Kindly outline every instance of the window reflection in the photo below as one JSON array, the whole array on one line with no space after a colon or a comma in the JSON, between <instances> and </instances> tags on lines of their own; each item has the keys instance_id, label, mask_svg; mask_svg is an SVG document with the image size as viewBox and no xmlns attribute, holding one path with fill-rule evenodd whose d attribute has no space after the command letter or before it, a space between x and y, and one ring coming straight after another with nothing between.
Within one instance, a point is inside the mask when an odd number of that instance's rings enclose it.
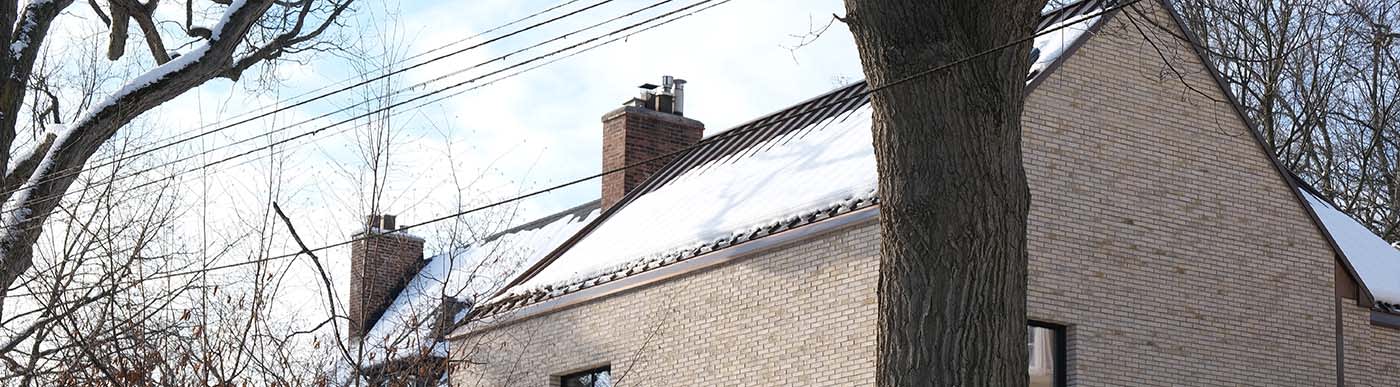
<instances>
[{"instance_id":1,"label":"window reflection","mask_svg":"<svg viewBox=\"0 0 1400 387\"><path fill-rule=\"evenodd\" d=\"M1029 362L1028 366L1030 387L1060 387L1064 376L1058 374L1064 371L1059 369L1064 355L1063 349L1058 347L1063 343L1060 338L1063 330L1047 326L1033 325L1028 328L1027 343L1029 354Z\"/></svg>"}]
</instances>

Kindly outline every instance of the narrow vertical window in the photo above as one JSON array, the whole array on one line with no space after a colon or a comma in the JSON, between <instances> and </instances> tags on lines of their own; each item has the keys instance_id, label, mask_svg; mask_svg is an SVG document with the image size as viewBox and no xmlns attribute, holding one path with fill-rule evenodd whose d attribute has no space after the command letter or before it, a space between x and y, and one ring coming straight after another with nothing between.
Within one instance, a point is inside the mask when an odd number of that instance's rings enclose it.
<instances>
[{"instance_id":1,"label":"narrow vertical window","mask_svg":"<svg viewBox=\"0 0 1400 387\"><path fill-rule=\"evenodd\" d=\"M1066 387L1065 360L1065 346L1064 327L1055 325L1031 321L1029 325L1027 340L1029 355L1029 361L1028 366L1030 387Z\"/></svg>"},{"instance_id":2,"label":"narrow vertical window","mask_svg":"<svg viewBox=\"0 0 1400 387\"><path fill-rule=\"evenodd\" d=\"M560 386L563 387L612 387L612 380L609 366L562 376Z\"/></svg>"}]
</instances>

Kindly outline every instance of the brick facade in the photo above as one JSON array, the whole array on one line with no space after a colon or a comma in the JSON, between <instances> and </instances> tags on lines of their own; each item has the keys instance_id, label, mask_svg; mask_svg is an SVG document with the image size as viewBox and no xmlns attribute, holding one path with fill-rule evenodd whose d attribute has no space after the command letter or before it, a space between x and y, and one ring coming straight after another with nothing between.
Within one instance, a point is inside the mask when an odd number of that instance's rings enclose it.
<instances>
[{"instance_id":1,"label":"brick facade","mask_svg":"<svg viewBox=\"0 0 1400 387\"><path fill-rule=\"evenodd\" d=\"M1030 253L1028 309L1031 318L1068 325L1069 384L1075 386L1314 386L1335 385L1334 253L1305 210L1190 47L1162 32L1149 35L1182 75L1179 79L1125 16L1119 14L1030 95L1024 118L1024 155L1033 198L1029 226ZM1141 8L1156 11L1156 25L1176 26L1160 6L1143 1ZM1149 32L1156 28L1138 19Z\"/></svg>"},{"instance_id":2,"label":"brick facade","mask_svg":"<svg viewBox=\"0 0 1400 387\"><path fill-rule=\"evenodd\" d=\"M452 375L455 386L532 387L557 386L557 376L610 363L615 377L622 376L618 386L842 386L867 385L873 379L875 303L873 290L878 268L878 224L870 222L769 251L760 258L748 259L632 291L621 295L495 329L454 344L454 358L467 357L486 366L459 369Z\"/></svg>"},{"instance_id":3,"label":"brick facade","mask_svg":"<svg viewBox=\"0 0 1400 387\"><path fill-rule=\"evenodd\" d=\"M660 112L643 107L625 106L603 116L603 170L608 171L646 161L684 148L700 141L703 135L704 124L696 120L673 114ZM641 184L651 175L666 165L672 158L664 158L616 173L605 175L602 179L602 208L609 208L627 193Z\"/></svg>"},{"instance_id":4,"label":"brick facade","mask_svg":"<svg viewBox=\"0 0 1400 387\"><path fill-rule=\"evenodd\" d=\"M372 327L410 278L416 274L423 266L423 240L412 236L397 234L374 236L353 242L351 246L351 273L350 294L348 300L349 336L357 338L362 337L367 330ZM364 234L356 234L357 239Z\"/></svg>"},{"instance_id":5,"label":"brick facade","mask_svg":"<svg viewBox=\"0 0 1400 387\"><path fill-rule=\"evenodd\" d=\"M1333 251L1229 103L1191 49L1163 33L1156 42L1182 71L1180 79L1165 69L1158 52L1120 14L1039 86L1027 100L1024 118L1024 151L1032 199L1029 239L1029 318L1068 326L1068 381L1071 386L1323 386L1336 384L1337 330ZM873 386L875 305L879 236L877 224L867 223L753 255L749 258L539 316L474 331L457 344L453 357L469 361L452 374L457 386L546 386L557 375L610 364L619 386L742 385ZM1400 381L1366 376L1398 369L1400 331L1360 325L1363 311L1351 304L1347 317L1347 377L1351 385L1400 385ZM1175 26L1168 15L1156 9L1157 25Z\"/></svg>"}]
</instances>

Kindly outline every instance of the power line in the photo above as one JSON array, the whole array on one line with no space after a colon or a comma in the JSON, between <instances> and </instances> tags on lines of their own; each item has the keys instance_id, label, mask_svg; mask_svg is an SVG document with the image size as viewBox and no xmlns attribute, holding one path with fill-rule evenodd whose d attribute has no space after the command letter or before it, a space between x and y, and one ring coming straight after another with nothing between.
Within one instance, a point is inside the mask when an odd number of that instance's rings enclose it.
<instances>
[{"instance_id":1,"label":"power line","mask_svg":"<svg viewBox=\"0 0 1400 387\"><path fill-rule=\"evenodd\" d=\"M193 168L171 175L166 179L227 162L266 149L270 149L303 137L314 136L327 129L390 110L397 107L487 78L541 59L574 49L597 40L620 33L714 0L704 0L698 3L651 18L585 41L486 74L414 97L410 99L379 108L285 139ZM490 64L538 47L567 38L572 35L590 30L638 14L676 0L662 0L652 4L602 22L596 23L527 47L496 57L484 61L469 67L452 71L445 75L398 90L378 98L383 99L403 92L413 90L442 79ZM202 151L176 160L149 167L138 172L115 178L112 180L122 180L174 164L197 158L215 151L228 148L262 138L268 135L280 132L332 116L368 101L359 103L282 127ZM45 182L74 175L150 153L176 144L172 143L119 158L110 162L69 172L63 172L46 178L38 183ZM259 116L244 120L209 131L185 140L192 140L208 134L263 117ZM69 193L60 193L36 200L41 202L47 200L59 200ZM37 183L27 182L20 187L5 193L12 194L33 186ZM659 24L665 24L690 14L666 21ZM298 106L294 104L271 113ZM161 181L157 180L141 185L142 187ZM614 0L606 0L592 6L596 6ZM619 39L608 40L609 44ZM440 98L432 101L440 101L446 98ZM448 96L461 95L460 92ZM473 46L477 47L490 41ZM11 209L5 211L15 211L19 209ZM518 74L507 75L507 78ZM649 30L655 26L641 30ZM305 104L308 100L297 104ZM433 59L440 59L447 55ZM474 90L480 87L469 89Z\"/></svg>"},{"instance_id":2,"label":"power line","mask_svg":"<svg viewBox=\"0 0 1400 387\"><path fill-rule=\"evenodd\" d=\"M188 137L102 162L92 166L53 176L37 183L45 182L108 166L137 157L207 136L240 125L316 101L408 71L496 42L534 29L606 4L616 0L603 0L585 7L570 12L511 32L468 47L459 49L401 69L393 70L310 98L261 113L210 129ZM302 122L296 125L337 114L369 101L365 100L336 110ZM536 16L580 0L572 0L562 5L559 5L493 29L492 31ZM34 183L25 182L25 185L6 193L10 194L33 186ZM420 56L456 44L454 42L417 55ZM505 55L494 60L481 63L468 69L475 68L495 61L505 59ZM465 41L489 33L487 31L459 41ZM219 124L212 123L200 127L205 129ZM278 106L281 102L270 104L264 107ZM413 87L393 92L393 94L412 89ZM304 93L292 99L311 94L313 92ZM427 83L425 82L412 86L420 87ZM344 83L349 78L332 84ZM466 70L457 70L453 75ZM316 90L326 89L326 85ZM439 76L434 81L444 78ZM242 140L234 144L248 141ZM209 151L223 148L217 147ZM518 49L515 53L522 51ZM668 2L674 0L664 0Z\"/></svg>"},{"instance_id":3,"label":"power line","mask_svg":"<svg viewBox=\"0 0 1400 387\"><path fill-rule=\"evenodd\" d=\"M305 252L318 252L346 245L372 237L404 233L408 230L517 202L611 174L620 172L691 151L717 140L783 123L783 119L727 131L686 147L635 163L578 178L559 184L510 198L401 227L396 230L376 234L366 233L362 236L318 247L280 255L186 271L173 272L151 276L134 282L172 278L240 267L295 257ZM1062 24L963 58L927 69L882 85L872 86L863 91L809 108L811 112L845 104L904 83L960 65L1077 24L1077 22ZM1101 16L1136 3L1141 0L1131 0L1105 8L1098 12L1083 16L1081 20ZM104 287L111 284L79 286L62 290L70 291ZM31 296L52 293L48 292L13 293L12 296ZM726 3L732 0L723 0L711 7Z\"/></svg>"},{"instance_id":4,"label":"power line","mask_svg":"<svg viewBox=\"0 0 1400 387\"><path fill-rule=\"evenodd\" d=\"M618 36L598 44L534 65L488 81L466 89L461 90L429 100L408 108L392 112L393 115L401 114L446 100L465 93L489 86L499 82L548 65L586 52L603 46L661 26L681 18L692 15L725 3L730 0L726 0L690 12L674 19L668 20L625 35ZM355 125L330 134L333 136L363 127L363 125ZM232 167L242 166L261 159L260 157L232 165ZM146 185L154 183L149 181ZM197 170L205 167L198 167ZM138 186L133 189L142 187Z\"/></svg>"},{"instance_id":5,"label":"power line","mask_svg":"<svg viewBox=\"0 0 1400 387\"><path fill-rule=\"evenodd\" d=\"M610 173L614 173L668 156L661 156L636 164L617 168L612 171L602 173L589 177L581 178L570 182L491 204L444 217L428 222L424 222L399 229L400 231L415 227L419 227L431 223L457 217L522 200L585 181ZM211 271L221 270L294 257L301 252L293 254L286 254L231 264L212 266L194 270L154 275L149 277L133 281L137 283L152 280L164 279L203 273ZM733 0L722 0L717 3L703 7L632 33L616 37L588 48L589 50L605 45L695 14L726 3ZM518 64L511 67L517 67L528 63L608 36L615 35L616 31L593 38L575 45ZM685 10L714 0L703 0L690 6L660 15L649 20L626 27L622 30L632 28ZM582 52L581 50L567 56L558 58L511 74L490 82L495 82L554 62ZM346 245L365 238L362 237L310 250L314 252L322 251L331 248ZM64 289L70 291L98 288L103 286L81 286ZM169 177L144 184L131 189L136 189L154 183L169 179ZM36 292L9 294L13 296L23 296L36 295ZM200 169L196 168L181 173ZM319 129L318 130L326 129L330 126ZM500 72L510 68L496 71ZM478 88L486 86L481 84ZM452 97L449 95L442 98ZM470 89L457 93L469 91Z\"/></svg>"},{"instance_id":6,"label":"power line","mask_svg":"<svg viewBox=\"0 0 1400 387\"><path fill-rule=\"evenodd\" d=\"M615 37L571 54L515 72L481 85L436 99L416 106L421 107L472 90L487 86L493 83L577 54L600 47L687 17L730 1L726 0L692 11L627 34L619 35L617 34L678 13L712 1L714 0L704 0L685 7L662 14L634 24L531 59L442 89L366 113L360 116L334 123L300 135L270 144L233 156L175 173L162 179L153 180L128 189L133 190L164 182L187 173L203 170L208 167L265 149L272 149L279 145L303 136L314 135L323 130L370 115L466 84L564 52L610 36ZM108 183L140 175L154 169L153 167L128 175L106 179ZM68 193L51 195L40 200L61 200ZM44 224L34 224L33 228L42 227ZM351 130L357 127L349 127L340 132ZM161 165L169 165L173 163L165 163ZM8 211L16 211L20 209L12 209ZM667 0L661 3L673 1ZM175 162L187 160L187 158Z\"/></svg>"}]
</instances>

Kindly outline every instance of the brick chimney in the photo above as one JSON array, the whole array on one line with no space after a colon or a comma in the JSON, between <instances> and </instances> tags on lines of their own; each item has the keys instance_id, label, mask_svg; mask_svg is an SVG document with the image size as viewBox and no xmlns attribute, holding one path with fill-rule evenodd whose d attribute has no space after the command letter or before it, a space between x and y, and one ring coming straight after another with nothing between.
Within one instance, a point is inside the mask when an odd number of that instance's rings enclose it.
<instances>
[{"instance_id":1,"label":"brick chimney","mask_svg":"<svg viewBox=\"0 0 1400 387\"><path fill-rule=\"evenodd\" d=\"M394 215L372 215L367 217L364 230L354 235L355 240L351 245L351 276L349 304L349 337L361 338L379 319L387 307L407 283L423 266L423 239L403 233L382 234L396 229Z\"/></svg>"},{"instance_id":2,"label":"brick chimney","mask_svg":"<svg viewBox=\"0 0 1400 387\"><path fill-rule=\"evenodd\" d=\"M704 125L699 121L684 117L684 89L685 81L665 75L662 86L642 84L640 96L625 103L623 107L603 115L603 171L609 171L631 165L636 165L697 143L703 138ZM608 208L620 201L623 196L640 185L649 177L667 164L673 158L667 157L618 172L605 175L602 179L602 207Z\"/></svg>"}]
</instances>

